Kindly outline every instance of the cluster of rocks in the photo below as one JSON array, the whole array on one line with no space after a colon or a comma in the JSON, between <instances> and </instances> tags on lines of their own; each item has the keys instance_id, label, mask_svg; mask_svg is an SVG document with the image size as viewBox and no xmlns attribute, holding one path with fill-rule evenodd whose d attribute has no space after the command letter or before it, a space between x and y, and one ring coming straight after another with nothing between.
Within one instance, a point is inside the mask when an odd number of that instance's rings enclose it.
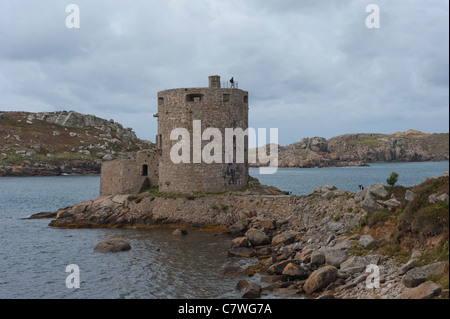
<instances>
[{"instance_id":1,"label":"cluster of rocks","mask_svg":"<svg viewBox=\"0 0 450 319\"><path fill-rule=\"evenodd\" d=\"M261 275L258 282L239 281L236 288L244 289L243 298L256 298L264 294L273 293L284 297L331 298L371 298L394 299L424 299L439 296L443 290L436 283L428 281L429 275L440 275L447 271L445 262L438 262L420 267L416 267L420 252L416 250L411 253L411 258L406 264L399 264L393 259L377 253L370 254L371 249L378 243L371 235L345 234L349 227L347 220L331 221L306 228L294 227L290 222L281 223L269 218L253 217L239 220L228 228L228 232L238 237L232 240L228 255L234 257L258 257L257 270ZM385 197L389 194L383 184L375 184L355 196L354 200L360 204L364 210L373 208L367 204L366 197L380 205L375 209L397 207L390 204L398 199L375 201L375 197ZM314 194L326 199L336 196L348 195L348 192L339 191L332 184L314 188ZM251 267L247 269L236 269L227 275L239 276L252 274ZM375 270L379 275L379 286L372 285L370 279ZM412 200L418 195L409 191L403 200ZM359 249L365 250L368 255L353 255Z\"/></svg>"},{"instance_id":2,"label":"cluster of rocks","mask_svg":"<svg viewBox=\"0 0 450 319\"><path fill-rule=\"evenodd\" d=\"M347 237L342 235L346 227L336 222L326 229L307 229L294 230L268 219L255 218L241 220L229 227L229 232L239 236L232 240L229 256L236 257L257 257L259 261L256 268L261 275L257 281L240 280L235 288L244 290L242 298L257 298L264 294L272 294L283 297L330 298L375 298L390 299L395 298L410 299L431 298L440 294L442 290L438 285L427 281L428 276L442 274L445 270L445 263L441 262L415 268L416 258L421 255L417 250L407 264L398 264L393 260L378 254L359 256L352 255L352 250L358 247L369 248L375 244L375 239L369 235ZM236 268L223 271L223 275L239 277L252 275L256 267L245 269ZM379 274L379 286L372 286L367 282L374 269L375 265Z\"/></svg>"},{"instance_id":3,"label":"cluster of rocks","mask_svg":"<svg viewBox=\"0 0 450 319\"><path fill-rule=\"evenodd\" d=\"M338 190L336 186L332 185L325 185L321 186L314 187L313 194L317 194L322 196L324 198L328 199L334 196L338 196L349 195L351 194L351 192L342 190Z\"/></svg>"},{"instance_id":4,"label":"cluster of rocks","mask_svg":"<svg viewBox=\"0 0 450 319\"><path fill-rule=\"evenodd\" d=\"M382 185L373 185L358 195L340 191L330 184L316 188L314 193L306 196L265 195L253 195L235 194L190 196L171 199L150 195L137 201L125 194L101 197L59 210L56 219L49 224L56 227L119 227L123 226L142 227L158 225L191 225L199 228L205 225L226 227L226 232L234 236L227 254L232 258L256 258L253 265L245 268L235 267L223 269L222 276L243 277L237 284L244 298L256 298L265 294L284 297L331 298L427 298L448 293L427 280L429 276L442 274L446 266L441 263L433 263L424 267L417 260L421 253L413 250L407 263L401 265L394 258L381 254L379 246L385 244L367 228L354 231L367 211L360 205L369 195L377 202L387 189ZM371 279L377 270L379 274L379 286L371 285ZM174 231L174 235L183 235L182 229ZM361 201L357 197L364 192L366 196ZM405 198L418 196L408 192ZM218 206L226 207L218 213ZM390 200L384 197L383 202Z\"/></svg>"},{"instance_id":5,"label":"cluster of rocks","mask_svg":"<svg viewBox=\"0 0 450 319\"><path fill-rule=\"evenodd\" d=\"M358 191L355 195L355 202L359 204L365 211L370 212L381 211L379 210L387 209L394 212L397 208L403 207L405 203L415 200L417 196L413 191L409 190L406 191L404 198L397 198L393 195L387 200L388 192L385 186L381 183L377 183L366 189ZM428 199L430 203L443 202L449 203L449 197L448 193L443 193L430 195ZM445 176L448 177L448 171L444 171L441 176ZM433 179L437 177L429 177L426 179Z\"/></svg>"}]
</instances>

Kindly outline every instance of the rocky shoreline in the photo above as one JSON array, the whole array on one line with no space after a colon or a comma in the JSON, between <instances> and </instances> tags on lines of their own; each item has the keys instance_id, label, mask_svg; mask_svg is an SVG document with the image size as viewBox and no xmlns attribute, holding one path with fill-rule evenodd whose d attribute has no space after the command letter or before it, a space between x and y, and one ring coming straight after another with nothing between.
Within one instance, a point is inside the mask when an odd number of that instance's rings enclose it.
<instances>
[{"instance_id":1,"label":"rocky shoreline","mask_svg":"<svg viewBox=\"0 0 450 319\"><path fill-rule=\"evenodd\" d=\"M326 167L367 166L371 163L382 162L411 162L434 161L443 161L449 159L449 133L429 134L414 130L409 131L390 134L365 133L341 135L328 139L321 137L303 138L299 141L285 146L278 145L278 167L296 167L303 168ZM252 167L265 166L260 163L253 163ZM268 152L267 145L258 150ZM250 149L249 153L254 154L257 149Z\"/></svg>"},{"instance_id":2,"label":"rocky shoreline","mask_svg":"<svg viewBox=\"0 0 450 319\"><path fill-rule=\"evenodd\" d=\"M26 163L22 165L10 164L4 164L0 165L0 177L18 177L41 176L50 176L73 175L84 175L101 174L101 161L97 160L81 161L83 160L75 160L61 163L36 163L30 166Z\"/></svg>"},{"instance_id":3,"label":"rocky shoreline","mask_svg":"<svg viewBox=\"0 0 450 319\"><path fill-rule=\"evenodd\" d=\"M377 184L355 194L339 190L330 185L315 188L314 193L307 196L289 196L273 188L264 187L256 183L244 192L230 192L218 194L203 194L183 195L149 192L100 197L59 210L55 219L50 222L49 226L71 228L100 227L114 228L119 227L143 228L162 227L213 229L230 236L229 258L255 258L255 264L245 269L238 268L226 269L221 275L234 277L237 281L236 289L242 289L243 298L255 298L268 293L281 297L332 298L379 298L383 299L414 298L448 298L448 173L438 178L432 178L417 187L396 189ZM400 222L410 207L418 204L421 197L425 192L428 200L420 205L442 207L447 217L447 226L434 225L433 232L427 233L430 228L418 229L411 220L411 229L406 229L405 222ZM369 289L373 274L365 270L374 266L379 273L379 285ZM437 250L444 253L444 258L432 254ZM438 193L431 194L428 189L437 189Z\"/></svg>"}]
</instances>

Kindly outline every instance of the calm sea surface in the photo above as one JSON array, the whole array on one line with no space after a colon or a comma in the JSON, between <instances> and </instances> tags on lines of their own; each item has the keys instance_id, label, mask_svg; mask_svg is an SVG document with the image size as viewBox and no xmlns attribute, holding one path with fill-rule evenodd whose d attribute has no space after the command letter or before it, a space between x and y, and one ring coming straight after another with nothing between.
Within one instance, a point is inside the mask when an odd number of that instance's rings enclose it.
<instances>
[{"instance_id":1,"label":"calm sea surface","mask_svg":"<svg viewBox=\"0 0 450 319\"><path fill-rule=\"evenodd\" d=\"M400 163L375 163L365 167L319 168L279 168L276 174L272 175L261 175L258 168L250 168L250 175L259 179L262 184L272 185L286 191L292 191L294 195L304 195L311 194L316 186L327 185L334 185L339 189L354 192L358 191L358 183L366 187L376 183L383 183L387 185L386 180L394 170L399 174L397 185L410 186L416 185L422 182L429 176L440 176L442 172L449 170L449 161L442 161L440 162L422 162Z\"/></svg>"},{"instance_id":2,"label":"calm sea surface","mask_svg":"<svg viewBox=\"0 0 450 319\"><path fill-rule=\"evenodd\" d=\"M171 235L172 229L135 230L131 229L56 229L48 226L49 220L21 220L37 212L52 211L98 196L99 176L63 176L49 177L0 178L0 298L239 298L242 293L234 290L237 280L219 276L220 271L229 266L243 266L253 262L246 259L228 258L226 253L230 238L209 232L190 230L188 236L179 237ZM409 186L420 183L428 176L440 176L442 172L450 168L447 162L420 163L373 164L369 167L308 169L282 168L274 175L259 175L258 169L251 169L250 174L265 184L272 185L297 194L310 194L316 185L332 184L343 190L357 191L357 184L369 185L385 181L393 170L400 174L399 184ZM97 253L92 251L98 242L111 237L120 237L130 242L132 249L126 252L114 253ZM77 264L80 271L80 289L67 289L65 282L68 275L65 271L68 264Z\"/></svg>"}]
</instances>

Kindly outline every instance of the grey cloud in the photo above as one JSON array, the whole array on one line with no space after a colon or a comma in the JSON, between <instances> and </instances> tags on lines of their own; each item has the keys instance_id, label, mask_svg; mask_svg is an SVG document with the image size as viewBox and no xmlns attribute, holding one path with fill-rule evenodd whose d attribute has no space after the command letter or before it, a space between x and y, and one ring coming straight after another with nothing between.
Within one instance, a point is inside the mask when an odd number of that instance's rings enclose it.
<instances>
[{"instance_id":1,"label":"grey cloud","mask_svg":"<svg viewBox=\"0 0 450 319\"><path fill-rule=\"evenodd\" d=\"M239 87L250 91L250 125L254 127L279 127L281 145L307 136L331 136L351 132L390 132L412 128L428 132L448 131L448 3L441 1L414 2L402 1L378 1L381 11L381 28L376 30L364 27L366 15L365 6L372 1L273 1L239 0L221 1L75 1L81 9L81 28L68 30L64 25L66 3L54 0L24 3L5 0L0 14L0 108L35 111L61 109L71 109L117 120L126 126L133 127L140 137L153 140L156 130L156 120L151 117L156 111L156 93L167 88L206 86L208 74L221 74L224 82L233 75L239 82Z\"/></svg>"}]
</instances>

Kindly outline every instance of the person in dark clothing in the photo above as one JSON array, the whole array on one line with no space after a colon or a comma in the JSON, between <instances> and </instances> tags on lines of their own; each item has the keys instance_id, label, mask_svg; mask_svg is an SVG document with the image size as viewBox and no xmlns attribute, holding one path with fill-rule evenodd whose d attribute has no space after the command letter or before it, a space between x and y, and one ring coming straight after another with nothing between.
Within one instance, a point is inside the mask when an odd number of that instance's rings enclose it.
<instances>
[{"instance_id":1,"label":"person in dark clothing","mask_svg":"<svg viewBox=\"0 0 450 319\"><path fill-rule=\"evenodd\" d=\"M234 78L233 76L230 80L230 84L231 84L230 88L234 88L235 87L234 82Z\"/></svg>"}]
</instances>

